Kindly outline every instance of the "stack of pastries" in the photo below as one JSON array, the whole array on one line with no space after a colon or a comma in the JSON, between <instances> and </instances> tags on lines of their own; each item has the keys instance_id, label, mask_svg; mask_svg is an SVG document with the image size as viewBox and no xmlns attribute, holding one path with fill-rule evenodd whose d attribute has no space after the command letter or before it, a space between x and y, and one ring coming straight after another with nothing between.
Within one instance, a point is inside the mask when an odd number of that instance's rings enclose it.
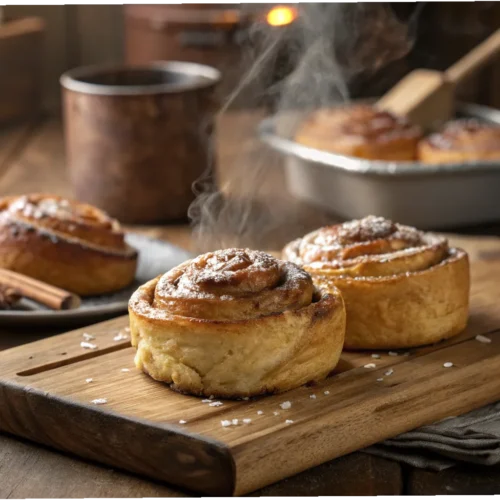
<instances>
[{"instance_id":1,"label":"stack of pastries","mask_svg":"<svg viewBox=\"0 0 500 500\"><path fill-rule=\"evenodd\" d=\"M138 255L137 251L125 242L124 233L119 223L100 210L92 206L49 194L32 194L23 196L8 196L0 199L0 267L23 274L82 296L99 295L116 291L129 285L134 279Z\"/></svg>"},{"instance_id":2,"label":"stack of pastries","mask_svg":"<svg viewBox=\"0 0 500 500\"><path fill-rule=\"evenodd\" d=\"M333 153L370 160L393 161L418 161L425 164L440 164L500 160L500 127L494 124L465 119L451 121L434 133L425 137L420 128L410 123L405 119L364 104L320 109L308 115L295 132L295 141L306 146Z\"/></svg>"},{"instance_id":3,"label":"stack of pastries","mask_svg":"<svg viewBox=\"0 0 500 500\"><path fill-rule=\"evenodd\" d=\"M336 366L342 349L378 349L405 348L437 342L457 334L465 328L468 316L469 294L469 264L467 255L463 250L448 247L447 239L370 215L364 219L322 228L288 244L283 251L283 261L265 253L246 249L228 249L202 255L179 266L140 287L130 300L129 309L132 344L136 347L136 366L154 379L168 384L175 390L193 395L238 398L286 391L310 381L316 381L326 377Z\"/></svg>"}]
</instances>

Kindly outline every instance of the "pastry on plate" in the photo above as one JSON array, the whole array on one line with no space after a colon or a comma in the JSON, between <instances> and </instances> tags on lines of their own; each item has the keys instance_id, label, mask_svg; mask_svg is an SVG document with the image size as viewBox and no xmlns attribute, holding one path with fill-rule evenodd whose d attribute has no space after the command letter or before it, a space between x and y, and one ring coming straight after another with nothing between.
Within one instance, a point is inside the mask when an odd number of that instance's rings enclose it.
<instances>
[{"instance_id":1,"label":"pastry on plate","mask_svg":"<svg viewBox=\"0 0 500 500\"><path fill-rule=\"evenodd\" d=\"M97 208L50 194L31 194L24 196L8 196L0 199L0 268L15 271L83 296L98 295L116 291L129 285L134 279L137 263L137 251L125 242L124 234L118 222Z\"/></svg>"},{"instance_id":2,"label":"pastry on plate","mask_svg":"<svg viewBox=\"0 0 500 500\"><path fill-rule=\"evenodd\" d=\"M439 132L432 134L419 143L419 160L424 163L433 164L459 163L479 161L487 161L500 160L500 126L471 119L451 121L443 127Z\"/></svg>"},{"instance_id":3,"label":"pastry on plate","mask_svg":"<svg viewBox=\"0 0 500 500\"><path fill-rule=\"evenodd\" d=\"M167 383L175 390L192 395L237 398L286 391L311 381L323 379L335 368L341 352L345 333L345 311L343 301L338 291L332 287L329 292L316 290L309 274L294 264L281 261L265 253L246 249L226 249L202 255L186 262L140 287L130 299L129 308L132 345L137 348L135 365L156 380Z\"/></svg>"},{"instance_id":4,"label":"pastry on plate","mask_svg":"<svg viewBox=\"0 0 500 500\"><path fill-rule=\"evenodd\" d=\"M311 274L316 285L328 290L332 287L340 289L345 302L347 318L345 349L372 349L405 348L434 343L457 334L465 328L468 316L469 294L469 265L468 256L463 250L449 247L446 239L441 236L422 232L414 228L394 223L381 217L369 216L363 219L319 229L290 243L284 248L283 257L301 266Z\"/></svg>"},{"instance_id":5,"label":"pastry on plate","mask_svg":"<svg viewBox=\"0 0 500 500\"><path fill-rule=\"evenodd\" d=\"M367 105L355 105L320 109L310 114L298 128L295 134L295 141L303 145L328 152L370 160L399 161L414 161L417 156L417 145L422 136L420 128L411 124L405 119Z\"/></svg>"}]
</instances>

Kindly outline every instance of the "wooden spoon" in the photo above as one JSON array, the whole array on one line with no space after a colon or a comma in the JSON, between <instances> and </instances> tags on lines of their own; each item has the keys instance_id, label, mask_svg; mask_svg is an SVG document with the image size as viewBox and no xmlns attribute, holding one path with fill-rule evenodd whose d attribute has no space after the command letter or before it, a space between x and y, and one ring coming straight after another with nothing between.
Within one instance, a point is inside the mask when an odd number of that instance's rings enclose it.
<instances>
[{"instance_id":1,"label":"wooden spoon","mask_svg":"<svg viewBox=\"0 0 500 500\"><path fill-rule=\"evenodd\" d=\"M415 124L420 124L425 130L436 124L450 119L454 116L455 93L456 86L466 80L485 64L492 60L500 50L500 30L497 31L444 72L422 69L414 70L406 76L394 87L377 102L376 107L406 117Z\"/></svg>"}]
</instances>

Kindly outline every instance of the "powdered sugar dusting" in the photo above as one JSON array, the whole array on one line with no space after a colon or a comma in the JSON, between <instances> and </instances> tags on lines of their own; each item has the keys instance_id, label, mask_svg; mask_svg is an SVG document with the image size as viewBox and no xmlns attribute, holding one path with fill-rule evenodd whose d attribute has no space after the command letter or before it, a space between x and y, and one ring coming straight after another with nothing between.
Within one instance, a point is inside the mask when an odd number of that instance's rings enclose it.
<instances>
[{"instance_id":1,"label":"powdered sugar dusting","mask_svg":"<svg viewBox=\"0 0 500 500\"><path fill-rule=\"evenodd\" d=\"M382 217L378 217L371 215L359 220L355 220L342 224L339 228L338 233L338 237L341 244L347 244L362 241L367 241L384 238L388 237L396 231L397 227L393 222Z\"/></svg>"},{"instance_id":2,"label":"powdered sugar dusting","mask_svg":"<svg viewBox=\"0 0 500 500\"><path fill-rule=\"evenodd\" d=\"M339 225L323 227L288 245L285 249L285 253L288 259L301 265L306 265L315 269L348 269L368 261L383 264L397 262L402 259L421 254L425 249L434 248L439 251L448 249L447 241L444 237L420 231L412 227L395 223L382 217L369 216L362 219L348 222ZM347 274L357 280L370 279L371 275L353 275ZM373 273L373 278L382 275Z\"/></svg>"},{"instance_id":3,"label":"powdered sugar dusting","mask_svg":"<svg viewBox=\"0 0 500 500\"><path fill-rule=\"evenodd\" d=\"M491 339L488 337L481 335L477 335L475 338L475 340L479 341L479 342L487 344L491 343Z\"/></svg>"},{"instance_id":4,"label":"powdered sugar dusting","mask_svg":"<svg viewBox=\"0 0 500 500\"><path fill-rule=\"evenodd\" d=\"M219 407L223 405L224 404L220 401L213 401L208 404L209 407Z\"/></svg>"},{"instance_id":5,"label":"powdered sugar dusting","mask_svg":"<svg viewBox=\"0 0 500 500\"><path fill-rule=\"evenodd\" d=\"M250 319L302 308L311 302L315 289L310 275L298 266L290 262L282 261L262 252L245 249L227 249L202 255L178 266L163 275L155 282L150 283L149 287L154 288L154 292L140 288L132 297L129 303L131 309L139 314L157 319L163 319L173 315L210 320L231 321L238 316ZM214 318L213 300L218 301L217 313ZM238 306L237 311L233 306L235 301Z\"/></svg>"},{"instance_id":6,"label":"powdered sugar dusting","mask_svg":"<svg viewBox=\"0 0 500 500\"><path fill-rule=\"evenodd\" d=\"M298 283L312 283L308 274L297 266L287 262L283 262L263 252L246 249L226 249L201 255L173 269L161 277L156 287L157 294L162 297L184 298L183 297L206 299L217 298L221 300L231 300L246 294L258 293L264 290L271 289L283 283L288 287L296 287Z\"/></svg>"},{"instance_id":7,"label":"powdered sugar dusting","mask_svg":"<svg viewBox=\"0 0 500 500\"><path fill-rule=\"evenodd\" d=\"M93 350L98 348L98 346L96 344L84 341L80 343L80 346L85 349L89 349Z\"/></svg>"}]
</instances>

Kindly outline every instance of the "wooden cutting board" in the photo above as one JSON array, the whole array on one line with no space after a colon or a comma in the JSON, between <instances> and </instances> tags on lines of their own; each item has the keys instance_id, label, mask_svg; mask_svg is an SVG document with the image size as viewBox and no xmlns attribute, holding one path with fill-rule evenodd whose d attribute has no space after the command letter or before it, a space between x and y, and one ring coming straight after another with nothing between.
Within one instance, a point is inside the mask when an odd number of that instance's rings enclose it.
<instances>
[{"instance_id":1,"label":"wooden cutting board","mask_svg":"<svg viewBox=\"0 0 500 500\"><path fill-rule=\"evenodd\" d=\"M180 395L137 371L133 364L134 352L127 339L114 340L121 331L126 336L127 317L123 317L12 349L0 353L0 429L80 456L178 485L197 492L222 496L244 494L329 460L425 424L462 413L500 399L500 318L498 295L500 280L500 260L473 262L470 323L466 331L454 339L434 346L411 350L409 355L380 353L380 359L372 358L370 353L344 353L339 367L340 373L313 387L303 387L285 394L246 401L223 401L222 406L210 406L197 398ZM94 336L97 349L85 349L80 346L84 331ZM238 426L222 427L221 420L238 419ZM475 339L479 333L492 340L489 344ZM91 401L105 397L107 404L95 405ZM291 409L281 409L280 403L291 402ZM446 362L454 363L452 368L443 367ZM363 367L373 362L375 368ZM242 423L243 419L251 419L251 423Z\"/></svg>"}]
</instances>

